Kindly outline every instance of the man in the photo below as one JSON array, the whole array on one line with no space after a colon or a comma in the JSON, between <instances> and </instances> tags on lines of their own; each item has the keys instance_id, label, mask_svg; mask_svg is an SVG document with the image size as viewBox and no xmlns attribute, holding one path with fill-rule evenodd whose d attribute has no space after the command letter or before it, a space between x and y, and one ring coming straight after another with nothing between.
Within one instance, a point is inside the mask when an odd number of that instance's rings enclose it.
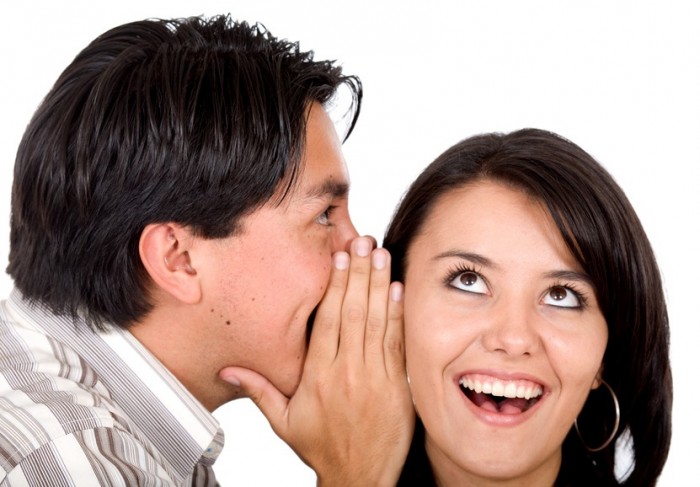
<instances>
[{"instance_id":1,"label":"man","mask_svg":"<svg viewBox=\"0 0 700 487\"><path fill-rule=\"evenodd\" d=\"M354 98L349 134L357 118L361 96L360 82L330 62L316 60L293 43L277 39L261 28L223 18L136 22L118 27L96 38L64 71L31 120L18 150L13 186L9 272L17 287L0 308L0 485L217 485L211 467L223 445L223 436L210 412L235 397L252 397L274 429L317 473L320 485L392 485L400 471L410 440L412 411L403 362L400 283L389 284L389 255L368 237L358 237L347 212L348 178L335 129L323 107L344 84Z\"/></svg>"}]
</instances>

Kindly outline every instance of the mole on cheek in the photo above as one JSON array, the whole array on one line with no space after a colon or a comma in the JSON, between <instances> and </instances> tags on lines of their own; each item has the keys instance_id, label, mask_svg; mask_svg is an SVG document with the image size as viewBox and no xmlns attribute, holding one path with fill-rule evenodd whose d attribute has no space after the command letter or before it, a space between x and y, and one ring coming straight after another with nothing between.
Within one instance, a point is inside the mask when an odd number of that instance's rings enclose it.
<instances>
[{"instance_id":1,"label":"mole on cheek","mask_svg":"<svg viewBox=\"0 0 700 487\"><path fill-rule=\"evenodd\" d=\"M225 323L226 325L230 325L231 323L231 321L230 320L226 320ZM219 314L219 316L222 320L224 317L224 315L223 314ZM211 308L210 311L212 313L214 313L214 308Z\"/></svg>"}]
</instances>

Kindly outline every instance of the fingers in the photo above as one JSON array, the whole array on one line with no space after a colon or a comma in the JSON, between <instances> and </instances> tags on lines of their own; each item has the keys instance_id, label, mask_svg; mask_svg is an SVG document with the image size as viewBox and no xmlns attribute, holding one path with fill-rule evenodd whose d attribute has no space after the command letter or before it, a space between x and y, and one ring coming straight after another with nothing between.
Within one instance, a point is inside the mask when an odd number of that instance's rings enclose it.
<instances>
[{"instance_id":1,"label":"fingers","mask_svg":"<svg viewBox=\"0 0 700 487\"><path fill-rule=\"evenodd\" d=\"M342 352L344 357L359 361L366 360L373 367L384 367L388 371L401 373L404 367L403 348L403 308L402 287L399 283L391 284L391 257L385 249L375 248L376 240L365 236L351 241L350 254L338 251L333 257L333 266L328 289L317 310L305 368L310 369L330 363Z\"/></svg>"},{"instance_id":2,"label":"fingers","mask_svg":"<svg viewBox=\"0 0 700 487\"><path fill-rule=\"evenodd\" d=\"M351 253L350 272L348 279L347 288L343 302L341 313L342 320L341 324L339 353L345 353L359 360L363 359L364 349L365 326L368 313L368 289L370 280L371 266L372 241L366 237L361 237L354 240L351 244Z\"/></svg>"},{"instance_id":3,"label":"fingers","mask_svg":"<svg viewBox=\"0 0 700 487\"><path fill-rule=\"evenodd\" d=\"M370 240L372 249L376 249L377 247L377 243L376 238L370 235L365 235L361 237L364 238L366 238Z\"/></svg>"},{"instance_id":4,"label":"fingers","mask_svg":"<svg viewBox=\"0 0 700 487\"><path fill-rule=\"evenodd\" d=\"M382 248L373 250L371 258L371 272L369 290L368 314L366 323L364 349L365 358L372 367L384 367L384 341L387 328L387 324L390 277L390 257L388 251Z\"/></svg>"},{"instance_id":5,"label":"fingers","mask_svg":"<svg viewBox=\"0 0 700 487\"><path fill-rule=\"evenodd\" d=\"M276 432L317 473L320 485L393 485L405 459L413 431L414 412L406 379L403 351L403 286L399 283L391 283L391 259L386 249L375 249L376 242L367 236L352 240L347 252L334 253L329 285L317 310L301 381L293 396L287 400L266 380L244 369L224 369L221 376L239 382L243 391L254 400Z\"/></svg>"},{"instance_id":6,"label":"fingers","mask_svg":"<svg viewBox=\"0 0 700 487\"><path fill-rule=\"evenodd\" d=\"M388 309L387 314L388 321L383 343L385 364L388 375L393 378L406 378L404 337L404 304L403 300L404 292L403 284L399 282L393 282L390 287Z\"/></svg>"},{"instance_id":7,"label":"fingers","mask_svg":"<svg viewBox=\"0 0 700 487\"><path fill-rule=\"evenodd\" d=\"M350 262L350 256L344 252L337 252L332 259L332 269L329 284L323 299L317 309L310 340L307 358L307 366L315 360L320 360L323 364L332 361L337 356L341 323L341 310L347 285Z\"/></svg>"},{"instance_id":8,"label":"fingers","mask_svg":"<svg viewBox=\"0 0 700 487\"><path fill-rule=\"evenodd\" d=\"M256 405L267 419L274 431L281 437L285 437L286 421L286 413L289 400L266 379L262 376L251 370L237 367L226 367L219 372L219 378L240 389L242 395L250 398Z\"/></svg>"}]
</instances>

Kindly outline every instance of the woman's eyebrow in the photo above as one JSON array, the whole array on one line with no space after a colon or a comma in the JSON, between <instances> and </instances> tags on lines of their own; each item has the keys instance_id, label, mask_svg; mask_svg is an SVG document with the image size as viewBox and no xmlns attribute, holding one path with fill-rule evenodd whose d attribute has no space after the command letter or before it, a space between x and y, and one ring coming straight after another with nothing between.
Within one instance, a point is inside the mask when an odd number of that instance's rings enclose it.
<instances>
[{"instance_id":1,"label":"woman's eyebrow","mask_svg":"<svg viewBox=\"0 0 700 487\"><path fill-rule=\"evenodd\" d=\"M595 288L594 284L590 276L584 272L580 272L571 270L558 270L556 271L552 271L545 274L545 277L550 279L561 280L578 281L583 282L594 288Z\"/></svg>"},{"instance_id":2,"label":"woman's eyebrow","mask_svg":"<svg viewBox=\"0 0 700 487\"><path fill-rule=\"evenodd\" d=\"M434 260L438 260L446 258L458 258L469 261L484 267L493 268L498 268L498 265L486 257L476 253L470 252L454 249L440 253L432 259Z\"/></svg>"}]
</instances>

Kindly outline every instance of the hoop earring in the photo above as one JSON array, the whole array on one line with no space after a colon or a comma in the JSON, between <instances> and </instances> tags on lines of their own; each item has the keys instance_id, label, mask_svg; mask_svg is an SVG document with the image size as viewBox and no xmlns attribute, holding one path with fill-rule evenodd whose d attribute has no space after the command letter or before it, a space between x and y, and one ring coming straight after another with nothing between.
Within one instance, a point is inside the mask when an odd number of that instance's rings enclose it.
<instances>
[{"instance_id":1,"label":"hoop earring","mask_svg":"<svg viewBox=\"0 0 700 487\"><path fill-rule=\"evenodd\" d=\"M609 384L601 379L601 383L607 388L612 398L615 411L615 422L611 433L604 443L598 447L592 448L587 445L581 435L578 425L578 416L575 421L574 425L578 435L584 447L590 452L598 452L606 448L613 440L618 431L620 420L620 408L617 396Z\"/></svg>"}]
</instances>

